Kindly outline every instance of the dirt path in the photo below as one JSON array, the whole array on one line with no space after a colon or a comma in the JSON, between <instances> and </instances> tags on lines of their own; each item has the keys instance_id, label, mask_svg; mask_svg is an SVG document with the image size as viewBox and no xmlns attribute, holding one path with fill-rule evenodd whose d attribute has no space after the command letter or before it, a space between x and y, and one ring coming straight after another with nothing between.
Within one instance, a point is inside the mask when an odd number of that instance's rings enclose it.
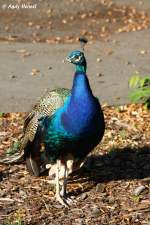
<instances>
[{"instance_id":1,"label":"dirt path","mask_svg":"<svg viewBox=\"0 0 150 225\"><path fill-rule=\"evenodd\" d=\"M0 2L0 41L0 59L1 64L0 77L0 111L9 112L14 111L28 111L31 106L44 91L47 88L64 87L71 88L73 73L73 67L67 64L65 66L62 61L71 50L79 48L76 38L83 34L88 37L90 43L87 45L86 54L88 61L88 74L93 91L100 99L103 103L114 104L121 104L128 103L128 78L137 71L143 75L150 73L149 60L149 56L150 52L149 45L150 30L148 29L150 20L148 15L140 10L145 10L149 14L150 8L150 4L149 0L139 1L129 1L115 0L112 5L110 1L101 1L97 0L91 1L87 0L81 1L76 0L48 1L31 1L32 5L37 4L36 9L22 9L21 5L23 1L17 1L13 2L8 0L4 3ZM10 4L15 7L19 5L20 9L14 9L8 8ZM142 29L142 31L128 32Z\"/></svg>"},{"instance_id":2,"label":"dirt path","mask_svg":"<svg viewBox=\"0 0 150 225\"><path fill-rule=\"evenodd\" d=\"M10 112L13 111L28 111L31 106L42 93L48 88L65 87L70 88L72 84L73 74L73 67L69 64L63 64L62 61L70 51L79 47L78 45L61 44L57 45L53 44L49 45L40 43L35 44L29 43L0 43L0 59L1 63L0 82L0 111ZM129 102L128 95L128 78L137 71L141 74L150 74L149 59L150 52L149 45L150 30L138 32L120 34L112 37L109 42L97 42L91 45L87 45L86 52L88 63L88 74L93 91L100 99L103 103L106 102L111 105L116 104L123 104ZM144 41L140 41L144 38Z\"/></svg>"}]
</instances>

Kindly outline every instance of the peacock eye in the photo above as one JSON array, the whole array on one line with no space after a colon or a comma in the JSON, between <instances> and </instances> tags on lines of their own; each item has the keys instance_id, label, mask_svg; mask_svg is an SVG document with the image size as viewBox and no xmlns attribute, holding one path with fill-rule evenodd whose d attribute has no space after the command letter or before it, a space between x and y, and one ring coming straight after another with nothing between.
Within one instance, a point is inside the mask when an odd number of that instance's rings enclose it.
<instances>
[{"instance_id":1,"label":"peacock eye","mask_svg":"<svg viewBox=\"0 0 150 225\"><path fill-rule=\"evenodd\" d=\"M75 61L79 61L81 59L80 55L77 55L74 57Z\"/></svg>"}]
</instances>

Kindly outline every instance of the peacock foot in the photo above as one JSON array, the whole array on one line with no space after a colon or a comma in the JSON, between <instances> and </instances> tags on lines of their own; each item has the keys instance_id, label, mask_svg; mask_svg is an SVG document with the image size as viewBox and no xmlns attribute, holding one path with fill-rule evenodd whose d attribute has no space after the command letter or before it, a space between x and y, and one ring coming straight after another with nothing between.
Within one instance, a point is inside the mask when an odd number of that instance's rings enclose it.
<instances>
[{"instance_id":1,"label":"peacock foot","mask_svg":"<svg viewBox=\"0 0 150 225\"><path fill-rule=\"evenodd\" d=\"M73 204L75 202L74 199L73 199L70 197L64 196L66 197L64 197L67 202L67 203L69 206Z\"/></svg>"},{"instance_id":2,"label":"peacock foot","mask_svg":"<svg viewBox=\"0 0 150 225\"><path fill-rule=\"evenodd\" d=\"M55 197L56 197L56 201L57 201L62 205L68 208L69 208L70 204L71 203L69 198L65 197L63 197L59 195L56 194Z\"/></svg>"}]
</instances>

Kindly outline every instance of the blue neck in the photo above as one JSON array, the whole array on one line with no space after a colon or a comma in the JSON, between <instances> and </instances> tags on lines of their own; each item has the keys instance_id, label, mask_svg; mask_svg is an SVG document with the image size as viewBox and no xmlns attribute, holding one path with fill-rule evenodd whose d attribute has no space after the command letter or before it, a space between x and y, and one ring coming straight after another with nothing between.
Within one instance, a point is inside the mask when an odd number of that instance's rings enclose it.
<instances>
[{"instance_id":1,"label":"blue neck","mask_svg":"<svg viewBox=\"0 0 150 225\"><path fill-rule=\"evenodd\" d=\"M81 101L85 100L86 101L92 94L92 93L89 83L88 79L85 73L83 72L79 72L79 71L75 73L73 83L72 89L71 94L72 92L71 99L71 100L76 101L74 100L78 101L81 100Z\"/></svg>"},{"instance_id":2,"label":"blue neck","mask_svg":"<svg viewBox=\"0 0 150 225\"><path fill-rule=\"evenodd\" d=\"M88 79L85 72L86 68L85 66L76 66L76 71L74 77L73 84L71 92L71 95L68 102L67 101L64 108L64 112L62 115L61 119L66 130L70 131L73 134L79 135L80 133L88 131L88 126L87 126L89 122L93 116L94 111L95 113L95 106L94 99L89 83ZM84 130L87 129L86 131Z\"/></svg>"},{"instance_id":3,"label":"blue neck","mask_svg":"<svg viewBox=\"0 0 150 225\"><path fill-rule=\"evenodd\" d=\"M93 95L92 94L92 93L87 76L86 75L86 69L87 67L86 60L80 65L76 65L75 69L75 73L73 82L72 91L72 101L76 97L79 102L79 99L83 101L83 99L87 100L87 96Z\"/></svg>"},{"instance_id":4,"label":"blue neck","mask_svg":"<svg viewBox=\"0 0 150 225\"><path fill-rule=\"evenodd\" d=\"M63 115L62 114L62 119L63 125L67 131L68 131L75 135L79 135L82 133L87 132L88 134L88 126L89 122L93 117L94 103L94 99L89 83L88 79L85 73L77 71L74 76L73 86L71 91L71 95L69 101L66 103Z\"/></svg>"}]
</instances>

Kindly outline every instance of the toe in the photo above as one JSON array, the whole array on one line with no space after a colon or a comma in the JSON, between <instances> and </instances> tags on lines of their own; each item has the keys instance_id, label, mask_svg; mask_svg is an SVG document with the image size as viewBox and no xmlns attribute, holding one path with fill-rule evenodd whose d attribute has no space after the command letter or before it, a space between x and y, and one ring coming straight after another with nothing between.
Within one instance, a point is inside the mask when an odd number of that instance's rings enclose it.
<instances>
[{"instance_id":1,"label":"toe","mask_svg":"<svg viewBox=\"0 0 150 225\"><path fill-rule=\"evenodd\" d=\"M68 208L69 208L69 205L66 199L65 199L60 196L56 196L56 200L62 205Z\"/></svg>"}]
</instances>

